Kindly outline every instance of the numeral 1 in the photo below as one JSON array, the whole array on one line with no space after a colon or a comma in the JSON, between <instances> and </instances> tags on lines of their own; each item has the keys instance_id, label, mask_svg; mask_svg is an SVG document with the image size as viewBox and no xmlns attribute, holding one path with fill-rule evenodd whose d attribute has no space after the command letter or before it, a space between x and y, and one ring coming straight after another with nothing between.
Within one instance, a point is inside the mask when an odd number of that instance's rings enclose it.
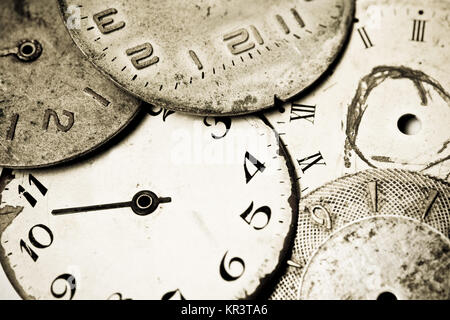
<instances>
[{"instance_id":1,"label":"numeral 1","mask_svg":"<svg viewBox=\"0 0 450 320\"><path fill-rule=\"evenodd\" d=\"M15 132L17 125L19 117L19 115L18 114L14 114L11 119L10 127L9 128L6 135L6 140L12 141L14 138Z\"/></svg>"},{"instance_id":2,"label":"numeral 1","mask_svg":"<svg viewBox=\"0 0 450 320\"><path fill-rule=\"evenodd\" d=\"M424 220L428 215L431 210L431 209L439 194L438 191L434 190L431 190L425 202L425 204L422 215L422 219Z\"/></svg>"},{"instance_id":3,"label":"numeral 1","mask_svg":"<svg viewBox=\"0 0 450 320\"><path fill-rule=\"evenodd\" d=\"M412 41L420 42L424 42L424 38L426 23L426 21L422 20L414 19L413 22Z\"/></svg>"},{"instance_id":4,"label":"numeral 1","mask_svg":"<svg viewBox=\"0 0 450 320\"><path fill-rule=\"evenodd\" d=\"M368 190L370 197L373 212L378 212L378 183L375 181L368 183Z\"/></svg>"}]
</instances>

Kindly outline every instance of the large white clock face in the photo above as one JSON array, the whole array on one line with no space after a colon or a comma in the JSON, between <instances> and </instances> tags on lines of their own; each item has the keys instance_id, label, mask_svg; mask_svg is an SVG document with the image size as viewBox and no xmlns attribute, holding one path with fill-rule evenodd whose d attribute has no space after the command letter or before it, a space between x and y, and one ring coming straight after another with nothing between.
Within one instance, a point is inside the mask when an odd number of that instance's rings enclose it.
<instances>
[{"instance_id":1,"label":"large white clock face","mask_svg":"<svg viewBox=\"0 0 450 320\"><path fill-rule=\"evenodd\" d=\"M449 43L450 37L449 2L440 0L426 1L409 1L359 0L357 4L354 28L348 45L339 61L326 78L308 94L297 101L288 105L285 114L272 113L268 118L284 133L283 138L296 161L303 196L326 183L347 174L370 168L395 168L419 171L448 179L450 171L450 128L450 77L446 66L450 58Z\"/></svg>"},{"instance_id":2,"label":"large white clock face","mask_svg":"<svg viewBox=\"0 0 450 320\"><path fill-rule=\"evenodd\" d=\"M279 151L277 138L271 129L257 118L235 119L194 118L152 108L133 133L109 151L71 166L37 171L13 171L4 169L2 173L0 252L2 264L10 280L23 298L50 299L103 299L112 298L153 299L224 299L247 298L259 293L280 264L290 241L290 231L296 220L298 202L286 155Z\"/></svg>"}]
</instances>

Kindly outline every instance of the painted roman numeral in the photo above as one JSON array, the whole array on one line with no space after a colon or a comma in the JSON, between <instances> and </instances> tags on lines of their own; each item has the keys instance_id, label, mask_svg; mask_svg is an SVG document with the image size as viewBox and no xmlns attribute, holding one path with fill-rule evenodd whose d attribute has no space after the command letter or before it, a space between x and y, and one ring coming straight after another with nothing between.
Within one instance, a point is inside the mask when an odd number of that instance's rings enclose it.
<instances>
[{"instance_id":1,"label":"painted roman numeral","mask_svg":"<svg viewBox=\"0 0 450 320\"><path fill-rule=\"evenodd\" d=\"M424 38L426 25L426 21L422 20L414 19L413 22L413 27L412 36L411 40L413 41L420 42L424 42Z\"/></svg>"},{"instance_id":2,"label":"painted roman numeral","mask_svg":"<svg viewBox=\"0 0 450 320\"><path fill-rule=\"evenodd\" d=\"M362 28L358 28L357 30L363 42L366 49L368 49L374 46L370 38L365 29L365 27L360 27Z\"/></svg>"},{"instance_id":3,"label":"painted roman numeral","mask_svg":"<svg viewBox=\"0 0 450 320\"><path fill-rule=\"evenodd\" d=\"M305 105L301 104L297 104L293 103L291 108L291 112L290 121L298 120L303 119L308 121L312 123L314 123L315 114L316 108L316 106Z\"/></svg>"},{"instance_id":4,"label":"painted roman numeral","mask_svg":"<svg viewBox=\"0 0 450 320\"><path fill-rule=\"evenodd\" d=\"M325 161L324 161L323 157L320 152L300 160L297 160L299 166L303 173L304 173L309 169L315 165L326 165Z\"/></svg>"}]
</instances>

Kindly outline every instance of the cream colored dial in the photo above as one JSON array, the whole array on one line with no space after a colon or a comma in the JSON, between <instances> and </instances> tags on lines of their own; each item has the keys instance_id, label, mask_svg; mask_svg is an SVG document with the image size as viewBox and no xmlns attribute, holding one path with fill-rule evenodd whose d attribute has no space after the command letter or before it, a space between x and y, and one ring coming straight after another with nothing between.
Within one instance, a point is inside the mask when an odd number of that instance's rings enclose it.
<instances>
[{"instance_id":1,"label":"cream colored dial","mask_svg":"<svg viewBox=\"0 0 450 320\"><path fill-rule=\"evenodd\" d=\"M437 0L429 1L407 1L359 0L357 4L355 22L350 40L339 61L324 79L305 96L291 104L287 105L284 114L274 113L268 117L284 134L283 138L296 161L302 192L306 194L326 183L347 174L370 168L395 168L419 171L448 179L450 172L450 126L450 77L448 72L450 29L450 7L448 1Z\"/></svg>"},{"instance_id":2,"label":"cream colored dial","mask_svg":"<svg viewBox=\"0 0 450 320\"><path fill-rule=\"evenodd\" d=\"M298 200L289 170L289 161L283 152L279 153L276 135L258 118L236 119L196 119L153 108L141 124L122 142L106 152L72 166L36 171L19 171L3 170L1 201L1 262L10 280L23 298L55 299L233 299L254 297L261 291L284 257L290 238L291 226L295 224Z\"/></svg>"}]
</instances>

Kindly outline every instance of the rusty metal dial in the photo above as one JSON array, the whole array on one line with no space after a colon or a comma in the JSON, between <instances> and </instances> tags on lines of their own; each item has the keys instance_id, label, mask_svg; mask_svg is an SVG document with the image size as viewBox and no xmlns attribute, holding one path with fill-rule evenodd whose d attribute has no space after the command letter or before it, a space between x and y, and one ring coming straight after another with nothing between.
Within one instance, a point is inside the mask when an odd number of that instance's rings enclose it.
<instances>
[{"instance_id":1,"label":"rusty metal dial","mask_svg":"<svg viewBox=\"0 0 450 320\"><path fill-rule=\"evenodd\" d=\"M34 1L21 1L3 0L0 5L0 166L20 168L41 167L55 164L72 159L84 154L101 145L115 135L130 122L137 112L140 102L122 91L103 77L78 51L68 35L58 14L57 4L50 0Z\"/></svg>"},{"instance_id":2,"label":"rusty metal dial","mask_svg":"<svg viewBox=\"0 0 450 320\"><path fill-rule=\"evenodd\" d=\"M150 103L166 108L195 114L210 115L233 115L251 113L274 105L274 97L283 100L291 98L315 81L327 68L342 47L353 19L354 1L346 0L308 1L301 0L251 1L230 0L212 1L197 0L193 1L135 1L59 0L60 7L67 26L77 45L96 66L125 89Z\"/></svg>"},{"instance_id":3,"label":"rusty metal dial","mask_svg":"<svg viewBox=\"0 0 450 320\"><path fill-rule=\"evenodd\" d=\"M450 299L450 184L442 180L414 172L390 169L373 169L341 178L318 189L302 200L295 242L288 268L275 289L272 298L279 299Z\"/></svg>"}]
</instances>

